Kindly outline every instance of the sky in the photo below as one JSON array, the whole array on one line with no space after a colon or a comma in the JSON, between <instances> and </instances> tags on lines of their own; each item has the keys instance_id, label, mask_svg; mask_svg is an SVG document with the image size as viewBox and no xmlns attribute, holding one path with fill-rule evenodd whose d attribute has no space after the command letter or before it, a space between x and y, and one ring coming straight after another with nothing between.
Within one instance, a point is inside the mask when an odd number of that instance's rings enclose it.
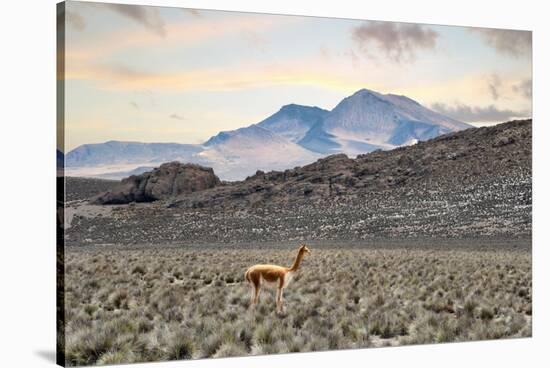
<instances>
[{"instance_id":1,"label":"sky","mask_svg":"<svg viewBox=\"0 0 550 368\"><path fill-rule=\"evenodd\" d=\"M145 6L78 2L68 1L66 5L64 26L65 32L64 74L57 79L65 85L65 152L87 143L99 143L111 140L155 142L201 143L220 131L234 129L259 122L279 110L281 106L292 103L332 109L344 98L364 87L379 92L405 95L432 109L452 117L478 126L531 116L532 54L531 32L481 28L247 13Z\"/></svg>"}]
</instances>

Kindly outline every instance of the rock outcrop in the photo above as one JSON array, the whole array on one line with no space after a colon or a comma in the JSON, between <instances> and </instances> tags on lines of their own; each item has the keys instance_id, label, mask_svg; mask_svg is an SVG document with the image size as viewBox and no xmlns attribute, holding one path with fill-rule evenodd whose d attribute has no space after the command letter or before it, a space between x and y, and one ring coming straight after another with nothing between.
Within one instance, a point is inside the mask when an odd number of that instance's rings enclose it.
<instances>
[{"instance_id":1,"label":"rock outcrop","mask_svg":"<svg viewBox=\"0 0 550 368\"><path fill-rule=\"evenodd\" d=\"M118 186L93 198L91 202L95 204L125 204L133 202L151 202L177 196L186 193L190 193L212 188L221 185L221 181L214 173L212 169L193 164L184 164L177 162L168 162L153 170L139 175L131 176L122 180Z\"/></svg>"}]
</instances>

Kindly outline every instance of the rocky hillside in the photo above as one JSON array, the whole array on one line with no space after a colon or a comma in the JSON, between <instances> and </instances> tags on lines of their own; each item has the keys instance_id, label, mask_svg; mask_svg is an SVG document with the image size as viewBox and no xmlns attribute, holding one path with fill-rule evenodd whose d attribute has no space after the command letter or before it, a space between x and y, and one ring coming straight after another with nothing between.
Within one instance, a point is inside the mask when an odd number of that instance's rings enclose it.
<instances>
[{"instance_id":1,"label":"rocky hillside","mask_svg":"<svg viewBox=\"0 0 550 368\"><path fill-rule=\"evenodd\" d=\"M343 155L334 155L305 166L285 171L259 172L243 181L230 183L147 203L96 207L102 211L97 211L85 201L70 201L68 205L75 215L65 236L68 245L99 244L155 244L238 243L312 241L361 241L420 238L473 239L484 238L529 239L531 235L532 172L531 167L531 120L510 122L491 127L469 129L391 151L378 151L351 159Z\"/></svg>"},{"instance_id":2,"label":"rocky hillside","mask_svg":"<svg viewBox=\"0 0 550 368\"><path fill-rule=\"evenodd\" d=\"M209 207L214 206L243 208L254 206L303 202L323 204L335 198L354 201L366 194L391 191L396 192L425 190L431 192L453 192L494 178L530 175L531 167L531 121L514 121L493 127L475 128L443 136L411 146L399 148L391 151L380 151L358 156L355 160L341 154L326 157L306 166L284 171L259 172L243 181L201 192L183 195L173 200L170 206L183 207Z\"/></svg>"}]
</instances>

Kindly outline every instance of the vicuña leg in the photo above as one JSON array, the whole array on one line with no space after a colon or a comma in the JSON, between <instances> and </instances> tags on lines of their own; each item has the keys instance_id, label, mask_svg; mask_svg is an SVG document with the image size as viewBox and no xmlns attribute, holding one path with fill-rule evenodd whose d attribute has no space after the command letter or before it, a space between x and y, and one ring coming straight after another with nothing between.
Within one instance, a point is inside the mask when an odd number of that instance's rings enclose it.
<instances>
[{"instance_id":1,"label":"vicu\u00f1a leg","mask_svg":"<svg viewBox=\"0 0 550 368\"><path fill-rule=\"evenodd\" d=\"M254 297L252 305L254 306L258 303L260 292L261 289L259 285L255 285L254 288Z\"/></svg>"},{"instance_id":2,"label":"vicu\u00f1a leg","mask_svg":"<svg viewBox=\"0 0 550 368\"><path fill-rule=\"evenodd\" d=\"M253 308L254 306L256 290L255 286L251 284L251 291L250 304L250 308Z\"/></svg>"},{"instance_id":3,"label":"vicu\u00f1a leg","mask_svg":"<svg viewBox=\"0 0 550 368\"><path fill-rule=\"evenodd\" d=\"M283 310L283 288L279 288L277 294L277 310L278 312L282 312Z\"/></svg>"}]
</instances>

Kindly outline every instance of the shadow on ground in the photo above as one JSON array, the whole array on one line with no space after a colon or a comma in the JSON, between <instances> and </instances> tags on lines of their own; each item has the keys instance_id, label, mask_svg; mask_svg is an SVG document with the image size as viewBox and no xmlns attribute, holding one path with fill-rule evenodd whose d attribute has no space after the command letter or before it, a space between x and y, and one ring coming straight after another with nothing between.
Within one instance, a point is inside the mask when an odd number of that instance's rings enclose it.
<instances>
[{"instance_id":1,"label":"shadow on ground","mask_svg":"<svg viewBox=\"0 0 550 368\"><path fill-rule=\"evenodd\" d=\"M51 363L56 363L56 352L53 350L39 350L41 351L37 351L33 352L38 356Z\"/></svg>"}]
</instances>

